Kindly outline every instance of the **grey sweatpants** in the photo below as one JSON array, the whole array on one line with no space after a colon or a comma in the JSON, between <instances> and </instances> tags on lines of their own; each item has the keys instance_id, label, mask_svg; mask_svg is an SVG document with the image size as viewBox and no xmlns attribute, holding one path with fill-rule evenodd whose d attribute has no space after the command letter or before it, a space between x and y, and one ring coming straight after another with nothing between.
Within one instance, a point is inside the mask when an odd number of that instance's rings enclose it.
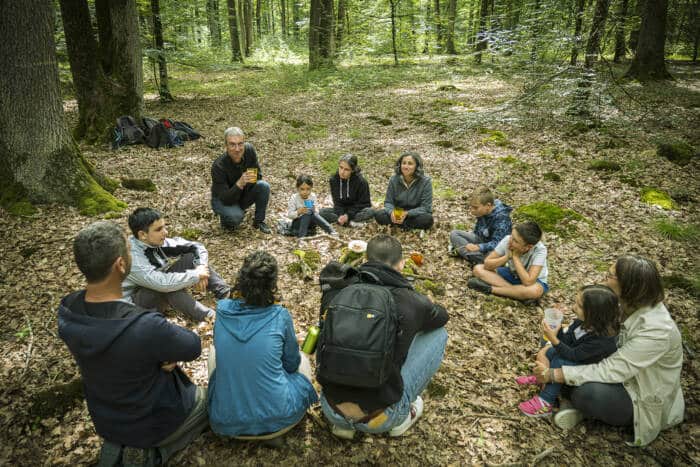
<instances>
[{"instance_id":1,"label":"grey sweatpants","mask_svg":"<svg viewBox=\"0 0 700 467\"><path fill-rule=\"evenodd\" d=\"M480 264L484 262L484 254L479 251L473 252L468 251L463 247L470 243L475 244L481 243L481 240L475 233L461 230L453 230L450 234L450 243L462 258L467 259L472 264Z\"/></svg>"}]
</instances>

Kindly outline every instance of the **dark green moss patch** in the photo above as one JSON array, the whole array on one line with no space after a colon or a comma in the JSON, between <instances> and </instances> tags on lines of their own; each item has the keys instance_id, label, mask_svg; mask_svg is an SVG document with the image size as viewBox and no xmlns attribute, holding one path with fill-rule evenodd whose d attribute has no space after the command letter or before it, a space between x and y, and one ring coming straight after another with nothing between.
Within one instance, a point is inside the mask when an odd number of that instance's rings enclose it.
<instances>
[{"instance_id":1,"label":"dark green moss patch","mask_svg":"<svg viewBox=\"0 0 700 467\"><path fill-rule=\"evenodd\" d=\"M440 140L433 142L433 144L439 147L448 148L449 148L453 147L453 143L451 141L447 140Z\"/></svg>"},{"instance_id":2,"label":"dark green moss patch","mask_svg":"<svg viewBox=\"0 0 700 467\"><path fill-rule=\"evenodd\" d=\"M697 157L698 153L694 149L692 145L684 141L677 141L673 142L662 142L657 145L657 155L663 157L676 164L682 166L688 164L692 158Z\"/></svg>"},{"instance_id":3,"label":"dark green moss patch","mask_svg":"<svg viewBox=\"0 0 700 467\"><path fill-rule=\"evenodd\" d=\"M423 280L416 283L416 288L419 292L423 293L432 292L433 295L438 296L443 296L445 293L445 288L444 284L435 281L427 280Z\"/></svg>"},{"instance_id":4,"label":"dark green moss patch","mask_svg":"<svg viewBox=\"0 0 700 467\"><path fill-rule=\"evenodd\" d=\"M53 417L61 417L84 399L82 380L77 378L67 383L56 385L33 395L29 412L32 419L39 419L41 420Z\"/></svg>"},{"instance_id":5,"label":"dark green moss patch","mask_svg":"<svg viewBox=\"0 0 700 467\"><path fill-rule=\"evenodd\" d=\"M447 395L449 391L448 387L439 383L433 378L429 384L427 388L429 394L431 398L442 398Z\"/></svg>"},{"instance_id":6,"label":"dark green moss patch","mask_svg":"<svg viewBox=\"0 0 700 467\"><path fill-rule=\"evenodd\" d=\"M450 84L451 85L442 85L438 86L437 91L456 91L459 89L455 86Z\"/></svg>"},{"instance_id":7,"label":"dark green moss patch","mask_svg":"<svg viewBox=\"0 0 700 467\"><path fill-rule=\"evenodd\" d=\"M391 120L387 118L383 118L375 115L369 115L371 116L367 117L368 119L373 121L383 126L388 126L392 124Z\"/></svg>"},{"instance_id":8,"label":"dark green moss patch","mask_svg":"<svg viewBox=\"0 0 700 467\"><path fill-rule=\"evenodd\" d=\"M26 196L26 192L22 186L16 183L8 183L7 186L3 187L0 197L0 205L4 208L11 214L17 216L30 216L36 213L37 209L29 202Z\"/></svg>"},{"instance_id":9,"label":"dark green moss patch","mask_svg":"<svg viewBox=\"0 0 700 467\"><path fill-rule=\"evenodd\" d=\"M547 172L543 174L543 178L546 180L556 182L560 182L562 181L562 177L558 174L554 172Z\"/></svg>"},{"instance_id":10,"label":"dark green moss patch","mask_svg":"<svg viewBox=\"0 0 700 467\"><path fill-rule=\"evenodd\" d=\"M598 171L611 172L621 171L621 167L619 163L613 161L602 159L597 159L590 162L587 168L590 170Z\"/></svg>"},{"instance_id":11,"label":"dark green moss patch","mask_svg":"<svg viewBox=\"0 0 700 467\"><path fill-rule=\"evenodd\" d=\"M146 178L138 179L126 178L122 178L121 182L123 187L131 190L153 192L157 191L157 187L151 179Z\"/></svg>"},{"instance_id":12,"label":"dark green moss patch","mask_svg":"<svg viewBox=\"0 0 700 467\"><path fill-rule=\"evenodd\" d=\"M188 240L192 241L196 241L199 239L203 232L199 229L193 228L185 228L180 231L178 235L179 236Z\"/></svg>"},{"instance_id":13,"label":"dark green moss patch","mask_svg":"<svg viewBox=\"0 0 700 467\"><path fill-rule=\"evenodd\" d=\"M563 235L571 234L577 229L573 221L581 221L585 218L572 209L563 208L553 203L543 201L539 201L533 203L521 206L515 210L516 218L523 220L535 221L540 227L544 231L557 233Z\"/></svg>"},{"instance_id":14,"label":"dark green moss patch","mask_svg":"<svg viewBox=\"0 0 700 467\"><path fill-rule=\"evenodd\" d=\"M490 129L484 128L480 128L479 131L480 134L487 135L486 137L482 139L482 143L487 144L493 144L500 147L505 147L511 145L503 131Z\"/></svg>"}]
</instances>

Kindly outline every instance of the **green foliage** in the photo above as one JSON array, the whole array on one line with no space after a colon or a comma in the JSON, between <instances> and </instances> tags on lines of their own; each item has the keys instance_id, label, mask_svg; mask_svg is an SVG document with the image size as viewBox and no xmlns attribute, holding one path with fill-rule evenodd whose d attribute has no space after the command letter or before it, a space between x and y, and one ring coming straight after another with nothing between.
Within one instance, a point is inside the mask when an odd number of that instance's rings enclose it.
<instances>
[{"instance_id":1,"label":"green foliage","mask_svg":"<svg viewBox=\"0 0 700 467\"><path fill-rule=\"evenodd\" d=\"M663 276L662 279L664 287L681 289L685 291L695 298L700 298L700 273L696 272L688 276L676 273L669 275Z\"/></svg>"},{"instance_id":2,"label":"green foliage","mask_svg":"<svg viewBox=\"0 0 700 467\"><path fill-rule=\"evenodd\" d=\"M546 180L556 182L560 182L562 181L562 177L558 174L554 172L547 172L543 174L543 178Z\"/></svg>"},{"instance_id":3,"label":"green foliage","mask_svg":"<svg viewBox=\"0 0 700 467\"><path fill-rule=\"evenodd\" d=\"M288 133L287 134L287 141L290 143L295 143L299 141L303 138L301 134L294 132L290 132Z\"/></svg>"},{"instance_id":4,"label":"green foliage","mask_svg":"<svg viewBox=\"0 0 700 467\"><path fill-rule=\"evenodd\" d=\"M510 184L501 184L496 186L496 191L497 193L506 194L513 193L511 192L515 191L515 186L514 186Z\"/></svg>"},{"instance_id":5,"label":"green foliage","mask_svg":"<svg viewBox=\"0 0 700 467\"><path fill-rule=\"evenodd\" d=\"M429 292L436 296L443 296L445 293L445 288L444 284L430 280L425 280L419 281L415 284L416 286L416 290L421 293L426 294Z\"/></svg>"},{"instance_id":6,"label":"green foliage","mask_svg":"<svg viewBox=\"0 0 700 467\"><path fill-rule=\"evenodd\" d=\"M453 229L458 230L470 231L470 227L467 224L463 223L456 223L455 225L454 223Z\"/></svg>"},{"instance_id":7,"label":"green foliage","mask_svg":"<svg viewBox=\"0 0 700 467\"><path fill-rule=\"evenodd\" d=\"M480 141L485 144L493 144L500 147L505 147L511 145L503 131L490 129L484 128L480 128L478 133L488 135Z\"/></svg>"},{"instance_id":8,"label":"green foliage","mask_svg":"<svg viewBox=\"0 0 700 467\"><path fill-rule=\"evenodd\" d=\"M621 167L619 163L613 161L602 159L598 159L591 161L587 167L589 170L611 172L620 171Z\"/></svg>"},{"instance_id":9,"label":"green foliage","mask_svg":"<svg viewBox=\"0 0 700 467\"><path fill-rule=\"evenodd\" d=\"M197 241L203 233L202 230L195 228L184 228L186 229L182 229L179 233L179 236L188 240L193 241Z\"/></svg>"},{"instance_id":10,"label":"green foliage","mask_svg":"<svg viewBox=\"0 0 700 467\"><path fill-rule=\"evenodd\" d=\"M0 193L0 205L10 213L15 216L30 216L37 213L37 209L30 203L26 197L26 192L22 186L16 183L6 183Z\"/></svg>"},{"instance_id":11,"label":"green foliage","mask_svg":"<svg viewBox=\"0 0 700 467\"><path fill-rule=\"evenodd\" d=\"M451 200L457 198L457 192L436 177L432 179L433 192L434 196L441 199Z\"/></svg>"},{"instance_id":12,"label":"green foliage","mask_svg":"<svg viewBox=\"0 0 700 467\"><path fill-rule=\"evenodd\" d=\"M157 191L157 187L151 179L146 178L140 179L122 178L121 183L124 188L138 191L142 191L153 192Z\"/></svg>"},{"instance_id":13,"label":"green foliage","mask_svg":"<svg viewBox=\"0 0 700 467\"><path fill-rule=\"evenodd\" d=\"M521 206L514 211L515 216L519 219L533 221L537 223L543 231L552 232L562 235L568 235L574 232L576 228L572 221L581 221L585 218L572 209L562 208L553 203L543 201L540 201Z\"/></svg>"},{"instance_id":14,"label":"green foliage","mask_svg":"<svg viewBox=\"0 0 700 467\"><path fill-rule=\"evenodd\" d=\"M646 203L651 205L655 205L667 210L675 209L676 205L670 196L665 192L661 190L649 187L641 189L641 200Z\"/></svg>"},{"instance_id":15,"label":"green foliage","mask_svg":"<svg viewBox=\"0 0 700 467\"><path fill-rule=\"evenodd\" d=\"M693 146L685 141L676 141L672 142L659 143L657 146L657 154L659 157L663 157L676 164L683 166L688 164L690 160L698 155L694 150Z\"/></svg>"},{"instance_id":16,"label":"green foliage","mask_svg":"<svg viewBox=\"0 0 700 467\"><path fill-rule=\"evenodd\" d=\"M700 239L700 226L693 224L682 224L673 219L660 218L654 221L653 224L654 229L663 237L670 240L681 241L687 241Z\"/></svg>"}]
</instances>

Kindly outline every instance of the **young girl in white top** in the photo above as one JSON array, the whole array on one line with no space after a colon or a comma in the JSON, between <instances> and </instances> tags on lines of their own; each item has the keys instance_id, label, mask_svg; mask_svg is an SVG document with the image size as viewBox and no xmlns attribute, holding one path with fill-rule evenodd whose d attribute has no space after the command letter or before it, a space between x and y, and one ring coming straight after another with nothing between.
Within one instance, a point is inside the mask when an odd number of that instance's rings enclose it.
<instances>
[{"instance_id":1,"label":"young girl in white top","mask_svg":"<svg viewBox=\"0 0 700 467\"><path fill-rule=\"evenodd\" d=\"M312 178L309 175L303 174L298 176L296 181L297 193L290 198L288 204L287 216L292 222L291 233L298 237L304 237L314 233L315 226L319 226L326 232L337 237L337 233L329 223L319 215L319 210L316 195L311 191L313 186Z\"/></svg>"}]
</instances>

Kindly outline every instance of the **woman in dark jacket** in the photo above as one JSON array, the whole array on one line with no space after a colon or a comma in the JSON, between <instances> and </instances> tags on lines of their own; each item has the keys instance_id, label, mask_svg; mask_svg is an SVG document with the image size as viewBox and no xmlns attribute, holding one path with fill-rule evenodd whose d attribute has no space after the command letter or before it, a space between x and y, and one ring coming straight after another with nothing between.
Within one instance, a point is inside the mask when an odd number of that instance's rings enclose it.
<instances>
[{"instance_id":1,"label":"woman in dark jacket","mask_svg":"<svg viewBox=\"0 0 700 467\"><path fill-rule=\"evenodd\" d=\"M337 172L329 180L333 204L333 208L324 208L320 210L320 215L330 223L337 223L341 225L352 226L351 223L367 221L374 217L374 211L371 206L370 192L367 180L362 176L357 157L351 154L346 154L339 159Z\"/></svg>"},{"instance_id":2,"label":"woman in dark jacket","mask_svg":"<svg viewBox=\"0 0 700 467\"><path fill-rule=\"evenodd\" d=\"M384 204L384 209L376 211L375 218L378 223L384 225L398 225L405 229L428 229L433 225L432 206L432 199L433 195L431 178L424 174L422 158L415 152L407 152L402 154L396 162L395 173L389 181Z\"/></svg>"}]
</instances>

